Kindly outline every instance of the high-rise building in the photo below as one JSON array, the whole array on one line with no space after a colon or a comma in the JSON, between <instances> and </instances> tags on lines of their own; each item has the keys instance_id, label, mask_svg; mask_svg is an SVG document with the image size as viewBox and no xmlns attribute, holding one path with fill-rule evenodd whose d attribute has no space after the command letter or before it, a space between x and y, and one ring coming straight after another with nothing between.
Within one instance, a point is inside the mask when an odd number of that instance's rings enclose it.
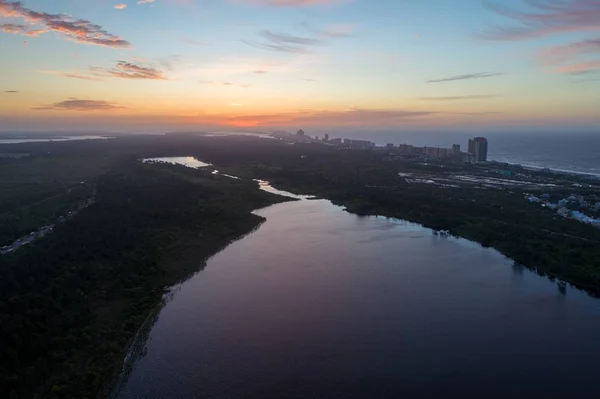
<instances>
[{"instance_id":1,"label":"high-rise building","mask_svg":"<svg viewBox=\"0 0 600 399\"><path fill-rule=\"evenodd\" d=\"M461 150L461 146L458 144L454 144L452 147L453 156L454 155L460 155Z\"/></svg>"},{"instance_id":2,"label":"high-rise building","mask_svg":"<svg viewBox=\"0 0 600 399\"><path fill-rule=\"evenodd\" d=\"M475 162L487 162L488 146L488 142L486 138L481 137L477 137L470 141L469 144L471 147L471 141L473 142L473 152Z\"/></svg>"},{"instance_id":3,"label":"high-rise building","mask_svg":"<svg viewBox=\"0 0 600 399\"><path fill-rule=\"evenodd\" d=\"M324 135L324 140L325 142L329 141L329 135L327 134Z\"/></svg>"},{"instance_id":4,"label":"high-rise building","mask_svg":"<svg viewBox=\"0 0 600 399\"><path fill-rule=\"evenodd\" d=\"M468 144L468 153L472 155L474 155L475 151L474 143L475 145L475 143L473 139L469 139Z\"/></svg>"}]
</instances>

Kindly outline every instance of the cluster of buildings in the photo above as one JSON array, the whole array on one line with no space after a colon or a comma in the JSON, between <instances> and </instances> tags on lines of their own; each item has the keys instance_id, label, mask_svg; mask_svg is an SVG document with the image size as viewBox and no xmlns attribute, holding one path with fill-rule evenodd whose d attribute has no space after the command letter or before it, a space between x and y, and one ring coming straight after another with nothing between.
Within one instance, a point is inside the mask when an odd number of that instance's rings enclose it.
<instances>
[{"instance_id":1,"label":"cluster of buildings","mask_svg":"<svg viewBox=\"0 0 600 399\"><path fill-rule=\"evenodd\" d=\"M480 163L487 161L488 149L488 142L486 138L480 137L476 137L468 141L468 153L461 152L461 146L455 143L451 148L429 147L427 146L419 147L406 144L402 144L397 146L391 143L386 145L384 148L399 155L406 156L432 158L447 158L459 161ZM328 134L325 134L323 138L316 137L314 138L307 135L304 130L301 129L295 134L284 132L276 132L272 134L273 137L293 142L316 142L348 149L372 149L376 147L375 143L370 141L364 140L346 139L340 138L330 139Z\"/></svg>"},{"instance_id":2,"label":"cluster of buildings","mask_svg":"<svg viewBox=\"0 0 600 399\"><path fill-rule=\"evenodd\" d=\"M392 144L387 144L386 148L402 155L432 158L462 158L461 148L460 145L456 144L451 148L429 147L418 147L406 144L397 145L397 147Z\"/></svg>"},{"instance_id":3,"label":"cluster of buildings","mask_svg":"<svg viewBox=\"0 0 600 399\"><path fill-rule=\"evenodd\" d=\"M296 134L292 134L285 132L275 132L270 135L273 137L291 142L306 143L320 143L335 146L342 148L355 149L373 149L376 145L372 142L364 140L346 139L340 138L330 139L328 134L325 134L323 138L308 136L301 128Z\"/></svg>"},{"instance_id":4,"label":"cluster of buildings","mask_svg":"<svg viewBox=\"0 0 600 399\"><path fill-rule=\"evenodd\" d=\"M543 194L539 197L528 194L525 194L527 200L532 203L538 203L545 207L556 211L559 216L580 221L580 222L590 224L600 228L600 219L596 219L582 212L581 209L585 209L596 213L600 212L600 202L596 202L593 204L585 200L583 196L577 195L570 195L569 197L562 199L555 203L552 202L549 194Z\"/></svg>"},{"instance_id":5,"label":"cluster of buildings","mask_svg":"<svg viewBox=\"0 0 600 399\"><path fill-rule=\"evenodd\" d=\"M467 153L461 152L461 146L458 144L453 144L451 148L429 147L418 147L406 144L397 145L397 147L393 144L387 144L385 148L392 150L401 155L418 157L435 158L447 158L472 163L472 162L479 163L487 161L488 147L488 142L486 138L478 137L469 140Z\"/></svg>"}]
</instances>

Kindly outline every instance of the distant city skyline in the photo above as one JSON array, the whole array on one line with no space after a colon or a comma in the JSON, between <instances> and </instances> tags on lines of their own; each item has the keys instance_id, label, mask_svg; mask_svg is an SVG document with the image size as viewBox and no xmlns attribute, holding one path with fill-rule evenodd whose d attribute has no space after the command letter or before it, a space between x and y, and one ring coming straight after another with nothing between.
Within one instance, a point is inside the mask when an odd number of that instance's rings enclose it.
<instances>
[{"instance_id":1,"label":"distant city skyline","mask_svg":"<svg viewBox=\"0 0 600 399\"><path fill-rule=\"evenodd\" d=\"M65 0L0 0L0 46L4 55L0 71L0 131L82 130L139 132L152 131L238 129L305 131L317 133L367 129L478 131L553 130L592 131L600 126L600 1L572 0L465 0L460 2L403 0L116 0L75 1Z\"/></svg>"}]
</instances>

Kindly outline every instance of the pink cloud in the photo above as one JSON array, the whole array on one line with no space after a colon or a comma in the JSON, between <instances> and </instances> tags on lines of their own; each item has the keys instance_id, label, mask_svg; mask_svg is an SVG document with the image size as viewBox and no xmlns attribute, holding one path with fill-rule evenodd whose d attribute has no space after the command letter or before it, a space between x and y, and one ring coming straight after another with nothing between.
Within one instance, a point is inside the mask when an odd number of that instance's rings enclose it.
<instances>
[{"instance_id":1,"label":"pink cloud","mask_svg":"<svg viewBox=\"0 0 600 399\"><path fill-rule=\"evenodd\" d=\"M591 60L589 61L583 61L555 67L553 71L557 73L567 74L574 75L578 75L592 72L600 70L600 60Z\"/></svg>"},{"instance_id":2,"label":"pink cloud","mask_svg":"<svg viewBox=\"0 0 600 399\"><path fill-rule=\"evenodd\" d=\"M154 80L169 80L162 71L152 67L139 65L131 62L119 61L114 68L95 67L91 67L86 70L80 71L40 71L43 73L61 76L63 77L98 81L107 78L141 79Z\"/></svg>"},{"instance_id":3,"label":"pink cloud","mask_svg":"<svg viewBox=\"0 0 600 399\"><path fill-rule=\"evenodd\" d=\"M522 40L553 35L560 33L573 32L588 32L600 30L600 1L594 0L523 0L536 11L526 12L514 11L493 3L487 3L489 7L497 13L513 20L519 24L515 26L497 28L485 33L484 38L495 40Z\"/></svg>"},{"instance_id":4,"label":"pink cloud","mask_svg":"<svg viewBox=\"0 0 600 399\"><path fill-rule=\"evenodd\" d=\"M537 56L541 63L548 65L564 62L571 60L573 57L598 53L600 54L600 39L590 39L572 43L566 45L554 46L546 49Z\"/></svg>"},{"instance_id":5,"label":"pink cloud","mask_svg":"<svg viewBox=\"0 0 600 399\"><path fill-rule=\"evenodd\" d=\"M36 37L47 32L47 29L29 29L29 27L25 25L17 24L2 24L0 27L0 31L7 33L24 35L25 36Z\"/></svg>"},{"instance_id":6,"label":"pink cloud","mask_svg":"<svg viewBox=\"0 0 600 399\"><path fill-rule=\"evenodd\" d=\"M116 104L101 100L82 100L72 98L67 100L44 106L31 108L34 110L69 111L109 111L126 108Z\"/></svg>"},{"instance_id":7,"label":"pink cloud","mask_svg":"<svg viewBox=\"0 0 600 399\"><path fill-rule=\"evenodd\" d=\"M525 40L543 37L578 33L584 34L600 30L600 1L596 0L523 0L535 11L525 12L514 11L495 5L489 5L494 11L517 22L515 26L497 28L486 33L483 38L494 40ZM599 70L600 60L589 59L589 57L600 54L600 38L589 38L568 44L551 46L539 52L536 58L539 65L547 68L556 73L577 74Z\"/></svg>"},{"instance_id":8,"label":"pink cloud","mask_svg":"<svg viewBox=\"0 0 600 399\"><path fill-rule=\"evenodd\" d=\"M61 34L69 39L78 43L88 44L114 48L125 48L130 47L130 42L108 32L100 26L86 20L80 19L76 19L70 16L62 14L51 14L43 12L39 12L25 7L22 2L18 1L0 0L0 16L15 18L20 18L30 23L40 25L44 27L44 31L52 31Z\"/></svg>"}]
</instances>

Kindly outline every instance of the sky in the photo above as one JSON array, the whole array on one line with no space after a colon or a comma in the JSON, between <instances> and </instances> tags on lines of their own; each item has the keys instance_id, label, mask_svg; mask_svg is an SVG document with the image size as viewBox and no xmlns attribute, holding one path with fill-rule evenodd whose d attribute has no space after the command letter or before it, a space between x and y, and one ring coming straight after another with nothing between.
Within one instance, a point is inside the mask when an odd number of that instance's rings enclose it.
<instances>
[{"instance_id":1,"label":"sky","mask_svg":"<svg viewBox=\"0 0 600 399\"><path fill-rule=\"evenodd\" d=\"M171 130L244 129L260 131L306 129L366 129L376 127L401 130L418 129L564 128L600 129L600 0L115 0L0 0L0 131L81 130L138 132Z\"/></svg>"}]
</instances>

